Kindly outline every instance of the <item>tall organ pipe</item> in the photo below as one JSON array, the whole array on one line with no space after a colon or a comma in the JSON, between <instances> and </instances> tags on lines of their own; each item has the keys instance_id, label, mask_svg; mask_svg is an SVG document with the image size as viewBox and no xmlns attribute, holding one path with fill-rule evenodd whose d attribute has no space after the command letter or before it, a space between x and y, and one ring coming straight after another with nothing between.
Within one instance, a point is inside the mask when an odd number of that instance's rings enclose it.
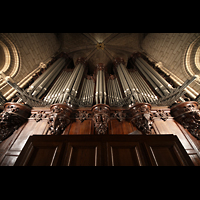
<instances>
[{"instance_id":1,"label":"tall organ pipe","mask_svg":"<svg viewBox=\"0 0 200 200\"><path fill-rule=\"evenodd\" d=\"M170 90L171 89L173 88L160 74L156 71L143 59L139 57L138 59L144 64L145 64L145 65L148 69L149 70L154 74L165 87Z\"/></svg>"},{"instance_id":2,"label":"tall organ pipe","mask_svg":"<svg viewBox=\"0 0 200 200\"><path fill-rule=\"evenodd\" d=\"M44 94L52 82L60 72L65 65L65 60L60 66L60 68L57 68L57 72L56 70L55 72L49 81L44 84L44 86L38 95L37 95L39 99L43 94Z\"/></svg>"},{"instance_id":3,"label":"tall organ pipe","mask_svg":"<svg viewBox=\"0 0 200 200\"><path fill-rule=\"evenodd\" d=\"M126 67L121 63L121 67L123 71L128 83L130 87L130 90L136 100L138 100L138 96L136 92L136 91L139 92L139 91L137 87L131 77Z\"/></svg>"},{"instance_id":4,"label":"tall organ pipe","mask_svg":"<svg viewBox=\"0 0 200 200\"><path fill-rule=\"evenodd\" d=\"M145 64L140 61L142 60L136 59L136 62L139 62L141 67L142 65L145 69L150 78L154 81L156 85L160 88L161 92L165 95L169 93L169 92L166 88L158 79L149 69L150 68L147 68Z\"/></svg>"},{"instance_id":5,"label":"tall organ pipe","mask_svg":"<svg viewBox=\"0 0 200 200\"><path fill-rule=\"evenodd\" d=\"M99 69L97 72L96 85L96 91L95 96L96 104L98 104L98 95L99 91L98 93L99 89Z\"/></svg>"},{"instance_id":6,"label":"tall organ pipe","mask_svg":"<svg viewBox=\"0 0 200 200\"><path fill-rule=\"evenodd\" d=\"M145 77L150 83L158 94L162 97L163 97L163 95L159 88L158 87L150 77L148 73L146 71L143 65L138 62L137 63L137 59L135 63L136 65Z\"/></svg>"},{"instance_id":7,"label":"tall organ pipe","mask_svg":"<svg viewBox=\"0 0 200 200\"><path fill-rule=\"evenodd\" d=\"M65 59L63 58L59 63L52 71L42 82L36 89L32 94L33 96L37 96L39 99L42 95L46 90L49 86L53 80L61 70L64 67L65 63Z\"/></svg>"},{"instance_id":8,"label":"tall organ pipe","mask_svg":"<svg viewBox=\"0 0 200 200\"><path fill-rule=\"evenodd\" d=\"M61 61L62 63L64 58L61 58L57 60L59 61L55 63L57 64L53 66L55 67L53 68L52 69L40 82L36 88L35 86L35 89L32 94L34 96L35 96L41 91L42 87L42 84L44 87L44 83L45 84L50 80L53 75L54 71L55 73L55 69L57 69L60 65Z\"/></svg>"},{"instance_id":9,"label":"tall organ pipe","mask_svg":"<svg viewBox=\"0 0 200 200\"><path fill-rule=\"evenodd\" d=\"M106 86L105 77L105 73L103 71L103 83L104 97L104 104L106 104L106 99L107 95L106 90Z\"/></svg>"},{"instance_id":10,"label":"tall organ pipe","mask_svg":"<svg viewBox=\"0 0 200 200\"><path fill-rule=\"evenodd\" d=\"M48 77L52 75L52 71L56 68L54 67L57 67L62 60L62 58L58 59L46 72L45 75L43 74L28 88L27 92L32 93L32 94L34 97L38 89L40 88L37 86L41 85L44 80L48 79Z\"/></svg>"},{"instance_id":11,"label":"tall organ pipe","mask_svg":"<svg viewBox=\"0 0 200 200\"><path fill-rule=\"evenodd\" d=\"M44 73L40 76L31 84L27 90L27 92L32 93L35 88L37 88L37 87L49 74L49 72L50 74L53 68L54 70L54 67L63 59L61 58L60 58L52 64Z\"/></svg>"},{"instance_id":12,"label":"tall organ pipe","mask_svg":"<svg viewBox=\"0 0 200 200\"><path fill-rule=\"evenodd\" d=\"M78 88L80 83L80 79L82 79L82 77L84 70L84 65L81 63L79 63L75 68L71 76L70 77L70 78L65 87L63 90L63 95L61 95L61 100L62 98L61 102L64 103L66 100L69 104L71 100L71 97L69 97L69 94L76 96L77 94Z\"/></svg>"}]
</instances>

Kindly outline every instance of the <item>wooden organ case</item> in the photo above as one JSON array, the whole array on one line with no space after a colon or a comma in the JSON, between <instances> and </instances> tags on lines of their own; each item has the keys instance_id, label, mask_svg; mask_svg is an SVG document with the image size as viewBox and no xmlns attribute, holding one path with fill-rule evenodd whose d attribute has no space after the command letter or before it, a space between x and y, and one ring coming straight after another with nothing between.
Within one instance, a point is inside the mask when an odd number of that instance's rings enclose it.
<instances>
[{"instance_id":1,"label":"wooden organ case","mask_svg":"<svg viewBox=\"0 0 200 200\"><path fill-rule=\"evenodd\" d=\"M113 63L114 74L108 75L105 65L99 62L93 75L88 75L87 61L83 58L79 58L74 67L69 57L62 53L51 62L44 73L38 78L25 90L17 89L19 94L17 102L8 102L4 104L4 109L0 114L0 166L7 166L20 165L27 166L44 165L50 166L54 165L75 166L154 166L170 165L174 166L195 165L200 166L200 137L199 133L200 125L200 113L197 101L185 101L182 97L182 92L193 80L189 80L179 88L174 88L159 74L148 63L140 53L135 57L130 58L130 63L132 67L128 69L123 58L116 58Z\"/></svg>"}]
</instances>

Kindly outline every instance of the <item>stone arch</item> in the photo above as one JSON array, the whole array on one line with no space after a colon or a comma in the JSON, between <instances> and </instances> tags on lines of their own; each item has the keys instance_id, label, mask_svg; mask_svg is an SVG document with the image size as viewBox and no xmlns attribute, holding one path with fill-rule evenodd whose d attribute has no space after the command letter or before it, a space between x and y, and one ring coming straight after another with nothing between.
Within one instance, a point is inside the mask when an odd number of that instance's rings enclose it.
<instances>
[{"instance_id":1,"label":"stone arch","mask_svg":"<svg viewBox=\"0 0 200 200\"><path fill-rule=\"evenodd\" d=\"M198 37L190 43L185 53L184 58L184 65L185 69L189 76L200 75L200 36ZM199 77L195 80L196 82L196 83L200 84L200 79Z\"/></svg>"},{"instance_id":2,"label":"stone arch","mask_svg":"<svg viewBox=\"0 0 200 200\"><path fill-rule=\"evenodd\" d=\"M20 57L19 52L16 46L6 35L1 33L0 35L0 39L1 55L3 58L3 60L1 60L0 70L1 74L2 72L7 76L13 77L12 78L16 76L18 71L19 71L20 65Z\"/></svg>"}]
</instances>

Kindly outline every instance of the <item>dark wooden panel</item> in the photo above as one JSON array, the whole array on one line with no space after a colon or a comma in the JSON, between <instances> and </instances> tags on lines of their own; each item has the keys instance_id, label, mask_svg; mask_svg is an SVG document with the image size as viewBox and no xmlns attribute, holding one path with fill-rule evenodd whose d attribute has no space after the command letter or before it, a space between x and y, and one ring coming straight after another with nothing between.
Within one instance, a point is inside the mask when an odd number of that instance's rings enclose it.
<instances>
[{"instance_id":1,"label":"dark wooden panel","mask_svg":"<svg viewBox=\"0 0 200 200\"><path fill-rule=\"evenodd\" d=\"M156 165L160 166L167 165L194 165L176 136L170 135L156 135L152 136L138 135L82 135L72 136L68 135L58 136L36 136L38 135L30 137L14 165L46 165L50 166L53 165L76 166L97 166L101 165L122 166L127 166Z\"/></svg>"},{"instance_id":2,"label":"dark wooden panel","mask_svg":"<svg viewBox=\"0 0 200 200\"><path fill-rule=\"evenodd\" d=\"M145 146L147 150L149 157L151 161L152 165L159 166L179 166L190 165L191 163L191 161L188 156L184 149L180 146L181 144L175 141L162 141L156 140L158 141L145 141Z\"/></svg>"},{"instance_id":3,"label":"dark wooden panel","mask_svg":"<svg viewBox=\"0 0 200 200\"><path fill-rule=\"evenodd\" d=\"M130 133L136 130L137 130L137 128L133 126L134 125L130 122L123 120L125 121L120 122L120 121L116 119L112 119L111 121L110 119L109 130L108 129L109 134L115 135L113 134L125 134L125 135Z\"/></svg>"},{"instance_id":4,"label":"dark wooden panel","mask_svg":"<svg viewBox=\"0 0 200 200\"><path fill-rule=\"evenodd\" d=\"M45 129L46 129L47 124L47 120L42 120L38 122L34 121L36 120L29 119L28 123L26 125L21 132L19 136L12 146L11 149L12 150L22 150L22 149L24 146L29 136L34 134L35 135L41 135L43 134Z\"/></svg>"},{"instance_id":5,"label":"dark wooden panel","mask_svg":"<svg viewBox=\"0 0 200 200\"><path fill-rule=\"evenodd\" d=\"M62 164L62 165L69 166L96 166L101 164L101 143L89 142L69 142L67 146L66 157L65 155L64 161Z\"/></svg>"},{"instance_id":6,"label":"dark wooden panel","mask_svg":"<svg viewBox=\"0 0 200 200\"><path fill-rule=\"evenodd\" d=\"M22 154L22 155L21 159L16 162L16 165L31 166L50 166L59 165L58 160L59 162L59 157L61 156L62 142L41 142L37 141L37 142L29 140L29 144L27 141L27 145L25 145L26 152L25 150Z\"/></svg>"},{"instance_id":7,"label":"dark wooden panel","mask_svg":"<svg viewBox=\"0 0 200 200\"><path fill-rule=\"evenodd\" d=\"M82 122L80 120L76 119L76 121L72 122L70 127L69 134L70 135L88 135L93 134L94 130L93 130L94 128L92 126L92 120L86 120Z\"/></svg>"},{"instance_id":8,"label":"dark wooden panel","mask_svg":"<svg viewBox=\"0 0 200 200\"><path fill-rule=\"evenodd\" d=\"M140 166L145 165L144 159L142 155L142 151L139 143L137 142L108 142L107 145L108 164L108 165L115 166Z\"/></svg>"}]
</instances>

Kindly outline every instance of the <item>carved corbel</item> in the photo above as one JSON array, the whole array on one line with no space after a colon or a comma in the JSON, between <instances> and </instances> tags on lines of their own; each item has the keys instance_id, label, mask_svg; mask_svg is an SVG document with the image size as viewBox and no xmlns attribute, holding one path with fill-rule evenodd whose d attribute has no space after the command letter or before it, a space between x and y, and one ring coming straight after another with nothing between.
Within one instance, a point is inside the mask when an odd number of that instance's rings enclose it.
<instances>
[{"instance_id":1,"label":"carved corbel","mask_svg":"<svg viewBox=\"0 0 200 200\"><path fill-rule=\"evenodd\" d=\"M129 109L129 112L131 112L131 121L137 128L139 130L144 134L147 135L151 134L152 124L153 124L153 120L151 112L151 105L147 103L139 103L137 104L136 104Z\"/></svg>"},{"instance_id":2,"label":"carved corbel","mask_svg":"<svg viewBox=\"0 0 200 200\"><path fill-rule=\"evenodd\" d=\"M50 108L51 114L50 112L48 122L49 125L49 129L51 133L51 135L61 135L65 129L70 123L71 122L70 117L70 116L72 112L72 108L65 104L52 104Z\"/></svg>"},{"instance_id":3,"label":"carved corbel","mask_svg":"<svg viewBox=\"0 0 200 200\"><path fill-rule=\"evenodd\" d=\"M174 119L175 120L191 133L193 136L199 140L200 140L200 112L198 108L198 103L194 101L186 101L172 107L170 112L172 116Z\"/></svg>"},{"instance_id":4,"label":"carved corbel","mask_svg":"<svg viewBox=\"0 0 200 200\"><path fill-rule=\"evenodd\" d=\"M113 117L116 118L121 122L126 118L126 113L125 113L122 111L115 111L115 113L113 113Z\"/></svg>"},{"instance_id":5,"label":"carved corbel","mask_svg":"<svg viewBox=\"0 0 200 200\"><path fill-rule=\"evenodd\" d=\"M89 118L90 113L88 113L85 111L78 111L78 114L77 112L76 116L81 122L81 123L85 120Z\"/></svg>"},{"instance_id":6,"label":"carved corbel","mask_svg":"<svg viewBox=\"0 0 200 200\"><path fill-rule=\"evenodd\" d=\"M0 142L1 142L7 138L11 135L12 135L15 130L16 130L27 121L31 114L31 107L18 103L10 102L8 102L4 104L4 109L2 113L0 113Z\"/></svg>"},{"instance_id":7,"label":"carved corbel","mask_svg":"<svg viewBox=\"0 0 200 200\"><path fill-rule=\"evenodd\" d=\"M45 111L38 111L38 112L31 115L31 117L35 119L36 122L38 122L43 119L46 118L47 118L48 114L47 115Z\"/></svg>"},{"instance_id":8,"label":"carved corbel","mask_svg":"<svg viewBox=\"0 0 200 200\"><path fill-rule=\"evenodd\" d=\"M164 121L166 121L170 115L169 113L165 112L162 110L155 110L157 111L153 113L153 118L158 118Z\"/></svg>"},{"instance_id":9,"label":"carved corbel","mask_svg":"<svg viewBox=\"0 0 200 200\"><path fill-rule=\"evenodd\" d=\"M93 116L92 120L93 119L94 124L96 132L98 135L102 134L106 134L106 132L108 128L108 123L110 119L110 107L108 105L102 104L98 104L92 107Z\"/></svg>"}]
</instances>

